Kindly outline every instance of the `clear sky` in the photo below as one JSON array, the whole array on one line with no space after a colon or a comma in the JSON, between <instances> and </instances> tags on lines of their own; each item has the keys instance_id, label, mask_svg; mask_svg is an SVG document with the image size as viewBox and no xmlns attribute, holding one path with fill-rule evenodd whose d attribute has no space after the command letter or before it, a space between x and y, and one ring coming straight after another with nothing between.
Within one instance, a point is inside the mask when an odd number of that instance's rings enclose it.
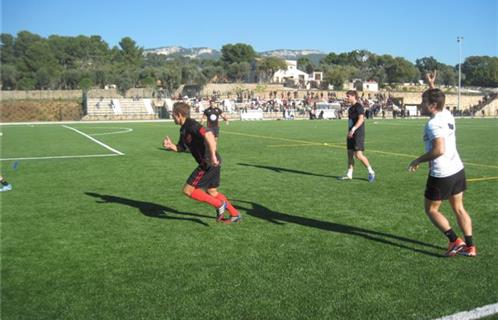
<instances>
[{"instance_id":1,"label":"clear sky","mask_svg":"<svg viewBox=\"0 0 498 320\"><path fill-rule=\"evenodd\" d=\"M418 58L432 56L441 62L452 65L457 64L459 58L457 36L464 36L462 48L463 58L473 55L498 56L498 0L357 0L353 1L317 0L253 0L247 1L225 0L26 0L1 0L1 32L15 35L20 31L25 30L47 37L53 34L66 36L87 35L100 35L111 47L117 45L123 37L129 36L145 49L174 45L185 47L206 47L217 49L228 43L244 43L252 45L257 52L278 49L316 49L327 53L332 52L339 53L359 49L365 49L378 54L389 54L403 57L413 62Z\"/></svg>"}]
</instances>

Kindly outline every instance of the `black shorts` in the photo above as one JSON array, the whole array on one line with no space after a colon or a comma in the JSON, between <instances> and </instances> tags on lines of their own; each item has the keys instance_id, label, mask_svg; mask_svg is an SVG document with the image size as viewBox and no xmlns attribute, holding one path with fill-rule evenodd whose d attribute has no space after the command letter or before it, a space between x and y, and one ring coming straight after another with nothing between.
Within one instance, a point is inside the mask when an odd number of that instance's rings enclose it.
<instances>
[{"instance_id":1,"label":"black shorts","mask_svg":"<svg viewBox=\"0 0 498 320\"><path fill-rule=\"evenodd\" d=\"M455 174L447 177L441 178L434 177L429 175L427 181L425 192L425 198L429 200L435 201L446 200L451 196L462 192L466 190L466 181L465 172L463 168L462 170Z\"/></svg>"},{"instance_id":2,"label":"black shorts","mask_svg":"<svg viewBox=\"0 0 498 320\"><path fill-rule=\"evenodd\" d=\"M356 135L355 133L351 139L347 138L347 148L348 150L359 151L363 151L365 150L364 145L364 136L363 134L359 134L357 133Z\"/></svg>"},{"instance_id":3,"label":"black shorts","mask_svg":"<svg viewBox=\"0 0 498 320\"><path fill-rule=\"evenodd\" d=\"M196 188L208 189L211 188L216 188L220 185L221 166L217 166L215 167L211 166L207 168L205 168L198 166L192 173L188 178L186 183Z\"/></svg>"},{"instance_id":4,"label":"black shorts","mask_svg":"<svg viewBox=\"0 0 498 320\"><path fill-rule=\"evenodd\" d=\"M218 137L219 135L219 131L220 131L219 127L211 127L207 128L207 131L211 131L215 137Z\"/></svg>"}]
</instances>

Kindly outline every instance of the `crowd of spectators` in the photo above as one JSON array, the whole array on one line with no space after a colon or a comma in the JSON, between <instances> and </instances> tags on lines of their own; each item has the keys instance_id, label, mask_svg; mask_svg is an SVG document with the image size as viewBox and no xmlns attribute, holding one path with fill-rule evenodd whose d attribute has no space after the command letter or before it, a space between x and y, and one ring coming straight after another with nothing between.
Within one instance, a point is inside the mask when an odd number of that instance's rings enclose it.
<instances>
[{"instance_id":1,"label":"crowd of spectators","mask_svg":"<svg viewBox=\"0 0 498 320\"><path fill-rule=\"evenodd\" d=\"M339 105L336 118L343 118L346 114L348 107L343 99L337 97L336 91L321 92L307 91L300 98L298 91L277 92L275 91L267 94L268 98L264 99L254 91L248 91L238 92L233 94L229 93L224 96L218 91L213 91L212 95L208 97L193 97L183 96L173 97L173 100L182 100L192 105L194 112L201 113L209 105L209 101L213 101L219 105L224 112L231 113L247 112L249 110L258 110L268 113L280 113L286 118L294 118L294 116L305 116L311 119L321 119L320 110L317 110L317 103L324 103L333 104L335 109ZM385 118L389 116L395 118L403 118L413 116L403 103L402 99L396 98L388 93L380 92L378 93L364 93L360 96L359 101L365 108L365 114L367 119L377 117ZM482 107L486 102L495 98L497 94L483 96L485 97L476 105L470 107L464 111L459 111L453 108L452 113L456 116L474 116Z\"/></svg>"}]
</instances>

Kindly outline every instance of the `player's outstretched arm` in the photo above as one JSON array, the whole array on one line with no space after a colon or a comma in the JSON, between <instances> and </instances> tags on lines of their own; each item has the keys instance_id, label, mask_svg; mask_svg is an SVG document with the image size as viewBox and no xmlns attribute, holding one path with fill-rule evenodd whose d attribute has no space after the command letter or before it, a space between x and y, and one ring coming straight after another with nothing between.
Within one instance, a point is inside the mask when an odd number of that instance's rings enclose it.
<instances>
[{"instance_id":1,"label":"player's outstretched arm","mask_svg":"<svg viewBox=\"0 0 498 320\"><path fill-rule=\"evenodd\" d=\"M176 152L178 151L177 145L173 143L169 137L170 136L166 136L163 141L163 147L168 150Z\"/></svg>"}]
</instances>

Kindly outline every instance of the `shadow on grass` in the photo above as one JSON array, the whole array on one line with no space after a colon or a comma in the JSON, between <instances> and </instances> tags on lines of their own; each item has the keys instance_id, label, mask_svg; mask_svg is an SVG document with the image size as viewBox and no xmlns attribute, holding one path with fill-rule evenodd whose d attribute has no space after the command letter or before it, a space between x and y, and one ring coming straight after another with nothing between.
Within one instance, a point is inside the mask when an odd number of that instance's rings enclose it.
<instances>
[{"instance_id":1,"label":"shadow on grass","mask_svg":"<svg viewBox=\"0 0 498 320\"><path fill-rule=\"evenodd\" d=\"M278 225L283 225L286 223L290 223L333 232L353 235L362 237L366 239L408 250L435 257L444 257L440 254L437 254L426 250L414 248L408 244L427 247L445 251L445 248L428 243L388 233L371 230L357 227L309 218L292 215L275 211L254 202L232 199L232 200L239 202L248 204L252 207L243 207L238 205L235 207L246 211L248 215L265 220Z\"/></svg>"},{"instance_id":2,"label":"shadow on grass","mask_svg":"<svg viewBox=\"0 0 498 320\"><path fill-rule=\"evenodd\" d=\"M278 173L291 173L304 175L322 177L331 178L339 179L342 176L330 175L318 174L310 172L292 169L290 169L279 167L252 164L242 163L237 163L237 165L265 169ZM368 179L364 178L353 178L353 180L363 180L368 181Z\"/></svg>"},{"instance_id":3,"label":"shadow on grass","mask_svg":"<svg viewBox=\"0 0 498 320\"><path fill-rule=\"evenodd\" d=\"M213 218L214 220L214 217L197 214L195 213L181 212L175 209L169 207L154 203L141 201L115 196L110 195L106 195L90 192L85 192L86 195L94 197L99 198L98 203L116 203L136 208L144 215L148 217L163 219L181 220L194 222L206 226L210 226L203 221L198 218ZM176 215L185 215L190 217L185 217L173 216ZM199 217L197 218L190 218L192 217ZM173 213L174 215L168 215Z\"/></svg>"}]
</instances>

